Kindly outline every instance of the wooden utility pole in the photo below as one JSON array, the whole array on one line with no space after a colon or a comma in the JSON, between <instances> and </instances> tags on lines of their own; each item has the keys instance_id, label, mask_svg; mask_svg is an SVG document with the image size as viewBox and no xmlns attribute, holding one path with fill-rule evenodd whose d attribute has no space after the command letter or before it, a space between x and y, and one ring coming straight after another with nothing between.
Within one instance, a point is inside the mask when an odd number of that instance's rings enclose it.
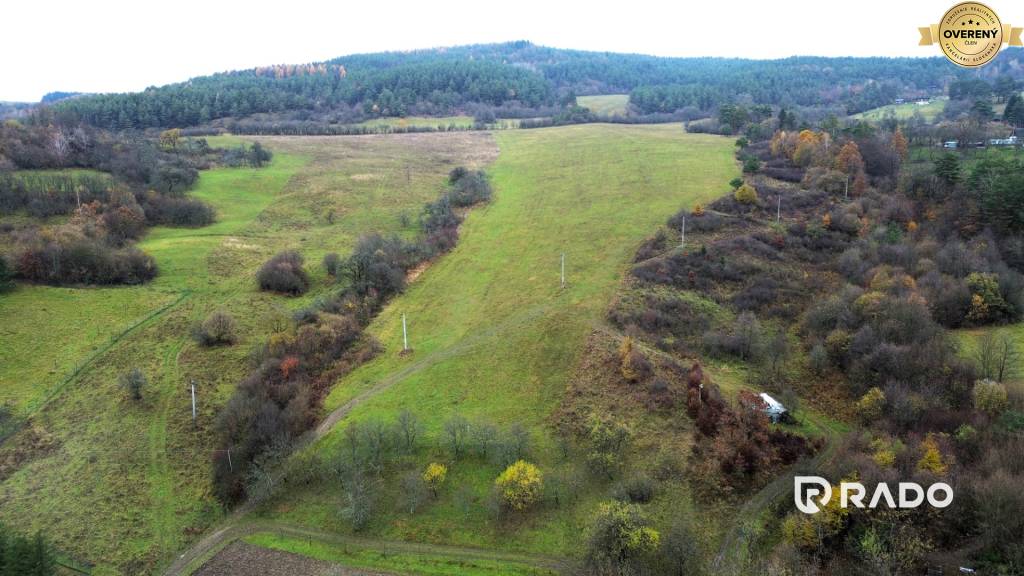
<instances>
[{"instance_id":1,"label":"wooden utility pole","mask_svg":"<svg viewBox=\"0 0 1024 576\"><path fill-rule=\"evenodd\" d=\"M681 227L681 248L685 248L685 215L682 216Z\"/></svg>"},{"instance_id":2,"label":"wooden utility pole","mask_svg":"<svg viewBox=\"0 0 1024 576\"><path fill-rule=\"evenodd\" d=\"M566 283L565 276L565 256L564 251L561 255L561 287L564 288Z\"/></svg>"},{"instance_id":3,"label":"wooden utility pole","mask_svg":"<svg viewBox=\"0 0 1024 576\"><path fill-rule=\"evenodd\" d=\"M776 219L778 223L781 219L781 194L780 194L777 199L777 217Z\"/></svg>"}]
</instances>

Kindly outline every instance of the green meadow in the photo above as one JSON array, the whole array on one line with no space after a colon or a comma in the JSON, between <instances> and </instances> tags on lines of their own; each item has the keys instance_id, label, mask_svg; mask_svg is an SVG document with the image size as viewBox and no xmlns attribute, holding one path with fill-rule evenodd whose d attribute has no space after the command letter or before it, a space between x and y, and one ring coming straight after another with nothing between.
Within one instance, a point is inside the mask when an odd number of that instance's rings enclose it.
<instances>
[{"instance_id":1,"label":"green meadow","mask_svg":"<svg viewBox=\"0 0 1024 576\"><path fill-rule=\"evenodd\" d=\"M375 231L411 234L421 204L437 197L448 171L456 165L479 166L495 156L493 140L485 133L447 134L264 140L275 156L265 168L219 168L203 172L192 194L214 206L218 221L207 228L152 228L138 246L155 257L161 273L147 286L96 289L21 286L0 300L0 336L15 345L2 347L3 401L35 414L28 425L0 446L0 520L28 531L43 528L62 552L83 564L100 560L95 573L151 572L224 514L210 493L209 467L214 441L213 426L218 411L247 371L247 353L302 304L330 286L318 262L326 252L348 253L360 235ZM303 252L315 287L306 298L291 299L258 291L253 273L274 252L290 248ZM240 343L230 347L200 348L190 338L191 325L220 308L238 319ZM118 377L134 367L148 376L141 402L132 402L118 384ZM198 419L192 423L188 382L198 383ZM217 138L214 144L233 145L237 139Z\"/></svg>"},{"instance_id":2,"label":"green meadow","mask_svg":"<svg viewBox=\"0 0 1024 576\"><path fill-rule=\"evenodd\" d=\"M588 108L596 114L603 116L626 115L629 102L629 94L611 94L609 95L577 96L577 103L578 105Z\"/></svg>"},{"instance_id":3,"label":"green meadow","mask_svg":"<svg viewBox=\"0 0 1024 576\"><path fill-rule=\"evenodd\" d=\"M911 118L918 112L929 122L934 120L943 110L948 98L943 97L929 99L927 104L919 105L912 101L899 104L892 104L883 106L852 115L851 118L878 122L890 114L901 120Z\"/></svg>"},{"instance_id":4,"label":"green meadow","mask_svg":"<svg viewBox=\"0 0 1024 576\"><path fill-rule=\"evenodd\" d=\"M386 351L339 382L325 401L327 411L372 391L315 449L331 457L343 442L346 422L376 418L389 419L405 408L424 420L428 436L436 439L445 421L456 413L471 420L484 419L503 425L522 423L533 433L533 457L546 473L564 472L574 464L560 457L551 422L590 332L603 325L605 311L640 242L680 208L716 198L737 173L731 141L722 137L686 134L677 126L586 125L496 133L501 153L490 169L496 195L490 204L472 211L463 225L458 246L427 269L402 295L394 299L368 328ZM538 511L509 523L495 523L483 504L499 469L473 461L450 462L443 450L430 448L420 458L419 466L432 459L449 463L449 491L414 516L383 504L368 533L390 539L445 543L550 554L573 554L580 543L579 535L602 492L588 489L574 508ZM350 529L341 515L342 495L335 486L316 486L279 495L259 512L261 518L346 533ZM676 508L689 506L686 494L666 493L659 506ZM401 315L407 316L412 354L402 355ZM390 481L382 500L394 504L401 491ZM560 255L565 254L566 285L560 286Z\"/></svg>"}]
</instances>

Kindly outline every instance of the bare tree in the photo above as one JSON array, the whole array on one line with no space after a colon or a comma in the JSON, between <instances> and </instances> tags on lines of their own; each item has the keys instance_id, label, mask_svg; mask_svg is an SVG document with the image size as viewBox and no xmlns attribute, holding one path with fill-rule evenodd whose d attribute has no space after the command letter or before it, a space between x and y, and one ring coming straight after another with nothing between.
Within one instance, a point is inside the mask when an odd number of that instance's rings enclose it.
<instances>
[{"instance_id":1,"label":"bare tree","mask_svg":"<svg viewBox=\"0 0 1024 576\"><path fill-rule=\"evenodd\" d=\"M996 339L996 381L1003 382L1016 376L1021 359L1020 352L1011 336L1005 332L1001 332Z\"/></svg>"},{"instance_id":2,"label":"bare tree","mask_svg":"<svg viewBox=\"0 0 1024 576\"><path fill-rule=\"evenodd\" d=\"M994 332L990 331L985 331L978 339L972 355L978 374L981 379L994 379L997 365L996 342L996 338Z\"/></svg>"}]
</instances>

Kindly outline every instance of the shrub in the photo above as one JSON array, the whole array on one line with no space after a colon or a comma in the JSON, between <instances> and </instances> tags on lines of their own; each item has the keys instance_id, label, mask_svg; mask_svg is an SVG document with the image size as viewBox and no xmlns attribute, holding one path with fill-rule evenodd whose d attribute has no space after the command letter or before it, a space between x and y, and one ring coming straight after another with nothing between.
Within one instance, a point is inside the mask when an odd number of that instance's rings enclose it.
<instances>
[{"instance_id":1,"label":"shrub","mask_svg":"<svg viewBox=\"0 0 1024 576\"><path fill-rule=\"evenodd\" d=\"M309 287L309 279L303 267L304 260L298 252L292 251L285 251L274 256L261 267L257 274L257 280L262 290L278 292L293 295L298 295L307 291Z\"/></svg>"},{"instance_id":2,"label":"shrub","mask_svg":"<svg viewBox=\"0 0 1024 576\"><path fill-rule=\"evenodd\" d=\"M600 504L590 529L587 543L586 560L588 571L592 574L626 574L645 573L641 566L649 555L659 548L660 534L641 513L636 505L612 501Z\"/></svg>"},{"instance_id":3,"label":"shrub","mask_svg":"<svg viewBox=\"0 0 1024 576\"><path fill-rule=\"evenodd\" d=\"M871 422L880 418L884 409L886 400L885 394L877 387L871 387L860 399L856 405L856 410L859 416L866 422Z\"/></svg>"},{"instance_id":4,"label":"shrub","mask_svg":"<svg viewBox=\"0 0 1024 576\"><path fill-rule=\"evenodd\" d=\"M48 240L26 246L17 255L17 275L25 280L55 285L84 284L110 285L115 284L141 284L156 277L157 267L153 258L134 247L114 248L103 242L90 237L71 237L57 240Z\"/></svg>"},{"instance_id":5,"label":"shrub","mask_svg":"<svg viewBox=\"0 0 1024 576\"><path fill-rule=\"evenodd\" d=\"M382 299L402 291L405 286L405 274L416 259L410 247L406 246L397 236L385 238L377 234L361 237L352 254L346 261L341 270L342 274L350 283L351 290L359 296L374 295Z\"/></svg>"},{"instance_id":6,"label":"shrub","mask_svg":"<svg viewBox=\"0 0 1024 576\"><path fill-rule=\"evenodd\" d=\"M0 293L10 290L13 286L13 274L8 265L6 258L2 255L0 255Z\"/></svg>"},{"instance_id":7,"label":"shrub","mask_svg":"<svg viewBox=\"0 0 1024 576\"><path fill-rule=\"evenodd\" d=\"M341 262L340 256L336 253L332 252L327 254L323 257L322 264L326 273L331 277L335 277L338 275Z\"/></svg>"},{"instance_id":8,"label":"shrub","mask_svg":"<svg viewBox=\"0 0 1024 576\"><path fill-rule=\"evenodd\" d=\"M140 369L135 368L130 371L121 375L119 379L120 386L125 389L133 400L138 401L142 399L142 390L146 387L148 383L147 379Z\"/></svg>"},{"instance_id":9,"label":"shrub","mask_svg":"<svg viewBox=\"0 0 1024 576\"><path fill-rule=\"evenodd\" d=\"M588 469L595 475L609 479L613 477L621 464L623 455L631 435L630 431L624 424L613 419L592 414L589 418L587 425L587 440L590 444L586 459Z\"/></svg>"},{"instance_id":10,"label":"shrub","mask_svg":"<svg viewBox=\"0 0 1024 576\"><path fill-rule=\"evenodd\" d=\"M215 214L212 208L198 199L185 197L174 197L163 195L152 191L139 198L140 204L145 212L147 222L152 225L160 224L169 226L198 227L209 225L215 221Z\"/></svg>"},{"instance_id":11,"label":"shrub","mask_svg":"<svg viewBox=\"0 0 1024 576\"><path fill-rule=\"evenodd\" d=\"M543 489L543 475L536 466L520 459L508 467L495 481L495 485L501 497L504 506L515 511L521 511L527 509L539 500Z\"/></svg>"},{"instance_id":12,"label":"shrub","mask_svg":"<svg viewBox=\"0 0 1024 576\"><path fill-rule=\"evenodd\" d=\"M438 491L444 483L446 479L448 469L445 465L435 462L428 465L422 476L423 481L435 497L437 497Z\"/></svg>"},{"instance_id":13,"label":"shrub","mask_svg":"<svg viewBox=\"0 0 1024 576\"><path fill-rule=\"evenodd\" d=\"M217 311L212 314L206 319L193 328L193 337L197 343L203 346L213 346L223 344L232 344L236 342L237 323L231 315L224 311Z\"/></svg>"},{"instance_id":14,"label":"shrub","mask_svg":"<svg viewBox=\"0 0 1024 576\"><path fill-rule=\"evenodd\" d=\"M972 391L972 398L975 409L991 416L996 417L1008 408L1008 396L1006 387L1002 384L992 380L984 379L976 382Z\"/></svg>"},{"instance_id":15,"label":"shrub","mask_svg":"<svg viewBox=\"0 0 1024 576\"><path fill-rule=\"evenodd\" d=\"M930 433L921 443L922 455L917 464L917 470L926 470L938 475L944 475L948 469L948 465L944 462L941 451L934 437Z\"/></svg>"},{"instance_id":16,"label":"shrub","mask_svg":"<svg viewBox=\"0 0 1024 576\"><path fill-rule=\"evenodd\" d=\"M623 377L629 382L633 383L645 380L650 376L652 369L649 361L643 353L638 348L632 338L627 336L623 340L620 346L619 352L620 356L620 370Z\"/></svg>"},{"instance_id":17,"label":"shrub","mask_svg":"<svg viewBox=\"0 0 1024 576\"><path fill-rule=\"evenodd\" d=\"M653 499L656 488L656 481L645 475L636 475L620 483L613 491L613 496L616 500L635 503L648 503Z\"/></svg>"},{"instance_id":18,"label":"shrub","mask_svg":"<svg viewBox=\"0 0 1024 576\"><path fill-rule=\"evenodd\" d=\"M751 184L744 184L735 190L734 196L736 201L742 204L751 205L758 203L758 197L756 189Z\"/></svg>"}]
</instances>

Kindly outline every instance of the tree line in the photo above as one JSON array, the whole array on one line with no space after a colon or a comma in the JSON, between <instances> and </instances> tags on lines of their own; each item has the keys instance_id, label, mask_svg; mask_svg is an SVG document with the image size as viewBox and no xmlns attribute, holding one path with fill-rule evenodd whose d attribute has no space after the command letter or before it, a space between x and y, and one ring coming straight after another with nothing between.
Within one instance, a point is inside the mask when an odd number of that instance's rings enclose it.
<instances>
[{"instance_id":1,"label":"tree line","mask_svg":"<svg viewBox=\"0 0 1024 576\"><path fill-rule=\"evenodd\" d=\"M404 116L409 114L440 115L475 106L526 111L549 108L567 94L630 92L631 103L640 114L671 113L685 109L713 111L721 104L733 102L789 106L843 106L849 114L889 103L902 93L939 93L953 77L942 58L843 58L797 57L770 61L714 58L673 58L554 49L523 41L396 53L352 55L312 65L255 69L222 73L134 93L81 96L52 104L58 114L112 130L198 126L225 118L242 118L254 115L286 116L294 112L321 114L341 110L351 117ZM1013 64L1021 59L1019 51L1009 50L989 73L1021 76Z\"/></svg>"}]
</instances>

